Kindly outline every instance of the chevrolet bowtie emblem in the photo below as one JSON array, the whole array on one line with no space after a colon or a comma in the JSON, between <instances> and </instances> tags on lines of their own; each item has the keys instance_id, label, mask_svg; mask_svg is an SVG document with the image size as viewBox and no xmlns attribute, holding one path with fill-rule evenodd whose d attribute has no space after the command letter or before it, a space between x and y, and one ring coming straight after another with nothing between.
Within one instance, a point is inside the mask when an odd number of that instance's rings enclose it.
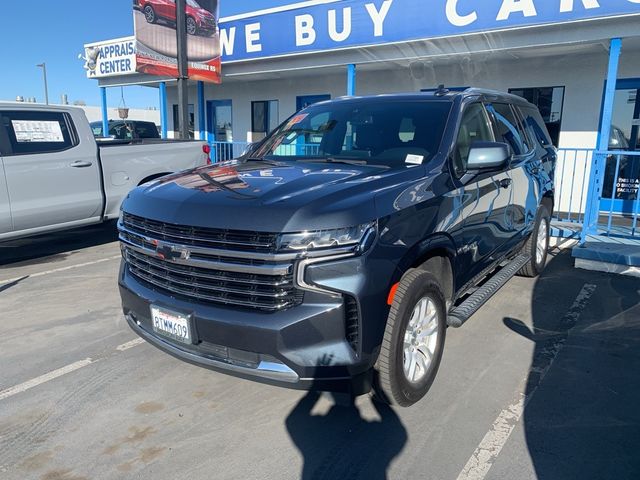
<instances>
[{"instance_id":1,"label":"chevrolet bowtie emblem","mask_svg":"<svg viewBox=\"0 0 640 480\"><path fill-rule=\"evenodd\" d=\"M168 260L175 260L179 259L183 260L187 260L190 258L191 252L187 249L175 247L163 244L159 242L156 248L156 252L160 258Z\"/></svg>"}]
</instances>

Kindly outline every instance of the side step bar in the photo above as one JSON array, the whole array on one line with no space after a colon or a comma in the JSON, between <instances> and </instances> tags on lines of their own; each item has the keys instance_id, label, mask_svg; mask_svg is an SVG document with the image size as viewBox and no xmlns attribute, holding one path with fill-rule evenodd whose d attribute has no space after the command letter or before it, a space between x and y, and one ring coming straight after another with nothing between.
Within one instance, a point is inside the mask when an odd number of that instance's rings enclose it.
<instances>
[{"instance_id":1,"label":"side step bar","mask_svg":"<svg viewBox=\"0 0 640 480\"><path fill-rule=\"evenodd\" d=\"M527 255L519 255L509 263L503 267L482 286L480 287L463 302L459 306L455 307L449 312L447 320L448 325L455 328L459 328L474 314L502 287L525 265L530 261L531 257Z\"/></svg>"}]
</instances>

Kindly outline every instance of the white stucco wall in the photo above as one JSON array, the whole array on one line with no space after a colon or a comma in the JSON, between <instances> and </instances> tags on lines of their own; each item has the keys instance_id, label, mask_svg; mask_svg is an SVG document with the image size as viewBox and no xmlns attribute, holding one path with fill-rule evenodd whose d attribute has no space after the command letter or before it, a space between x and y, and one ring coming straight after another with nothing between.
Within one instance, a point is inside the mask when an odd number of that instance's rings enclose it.
<instances>
[{"instance_id":1,"label":"white stucco wall","mask_svg":"<svg viewBox=\"0 0 640 480\"><path fill-rule=\"evenodd\" d=\"M156 125L160 125L160 110L138 109L129 109L129 120L149 121L155 123ZM97 106L81 106L87 116L89 122L100 121L102 120L102 114L101 107ZM110 120L118 120L119 118L117 108L108 108L108 116Z\"/></svg>"},{"instance_id":2,"label":"white stucco wall","mask_svg":"<svg viewBox=\"0 0 640 480\"><path fill-rule=\"evenodd\" d=\"M357 95L418 91L422 88L433 88L440 84L451 86L472 86L506 91L510 88L564 86L565 94L560 142L560 148L594 148L596 144L604 82L607 69L608 53L603 46L601 54L569 55L507 60L459 56L448 63L434 66L426 62L417 62L411 68L404 66L391 66L382 70L357 71ZM278 100L280 121L295 112L297 95L331 94L333 98L346 94L346 68L344 74L326 74L321 70L309 70L308 74L281 78L276 80L249 79L218 85L205 85L205 96L206 100L221 99L231 99L233 103L233 141L250 141L251 117L251 102L259 100ZM640 51L631 51L624 54L621 60L619 78L640 77ZM176 100L176 87L168 87L169 130L173 130L171 109ZM194 87L190 92L190 102L196 103L196 91ZM196 107L196 132L198 129L198 115Z\"/></svg>"}]
</instances>

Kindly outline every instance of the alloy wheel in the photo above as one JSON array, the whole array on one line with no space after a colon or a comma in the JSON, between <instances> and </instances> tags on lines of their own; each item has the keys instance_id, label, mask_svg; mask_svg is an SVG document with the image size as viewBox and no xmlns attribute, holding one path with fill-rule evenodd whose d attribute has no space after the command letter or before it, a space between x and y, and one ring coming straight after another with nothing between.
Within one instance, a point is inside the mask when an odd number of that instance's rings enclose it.
<instances>
[{"instance_id":1,"label":"alloy wheel","mask_svg":"<svg viewBox=\"0 0 640 480\"><path fill-rule=\"evenodd\" d=\"M438 326L439 322L438 313L435 302L428 296L420 299L416 304L412 312L404 334L403 357L403 368L406 379L413 384L419 383L426 375L433 360L437 346L438 336Z\"/></svg>"}]
</instances>

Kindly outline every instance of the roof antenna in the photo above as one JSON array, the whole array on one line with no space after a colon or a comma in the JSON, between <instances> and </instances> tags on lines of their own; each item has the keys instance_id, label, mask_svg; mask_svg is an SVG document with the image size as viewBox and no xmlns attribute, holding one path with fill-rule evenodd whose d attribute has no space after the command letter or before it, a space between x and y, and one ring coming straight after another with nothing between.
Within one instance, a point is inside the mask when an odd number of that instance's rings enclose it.
<instances>
[{"instance_id":1,"label":"roof antenna","mask_svg":"<svg viewBox=\"0 0 640 480\"><path fill-rule=\"evenodd\" d=\"M449 93L450 91L450 90L446 88L444 84L440 84L437 89L435 93L436 96L443 96Z\"/></svg>"}]
</instances>

